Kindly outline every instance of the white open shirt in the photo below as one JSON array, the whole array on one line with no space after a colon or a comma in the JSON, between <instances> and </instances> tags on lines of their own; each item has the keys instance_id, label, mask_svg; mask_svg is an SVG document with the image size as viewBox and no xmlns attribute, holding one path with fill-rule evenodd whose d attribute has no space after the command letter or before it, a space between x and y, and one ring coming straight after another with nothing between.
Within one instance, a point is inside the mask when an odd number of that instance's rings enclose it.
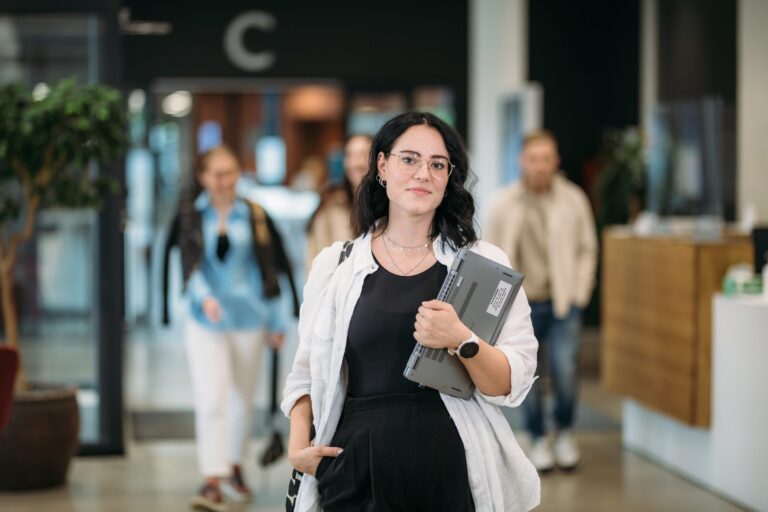
<instances>
[{"instance_id":1,"label":"white open shirt","mask_svg":"<svg viewBox=\"0 0 768 512\"><path fill-rule=\"evenodd\" d=\"M536 507L540 500L540 482L538 474L519 446L499 406L516 407L523 401L535 379L537 343L530 319L530 307L522 288L510 309L509 314L495 345L507 356L511 370L511 394L504 396L487 396L476 389L471 400L464 400L441 393L441 397L456 427L464 445L470 486L476 510L481 512L526 511ZM350 319L361 292L365 277L378 269L371 252L371 233L356 238L351 254L342 264L338 264L343 242L338 242L323 250L314 260L304 290L299 322L299 345L291 371L286 380L282 409L287 417L298 399L310 394L316 436L313 444L328 446L335 433L347 393L347 370L343 362ZM319 511L317 481L310 475L304 474L295 505L296 512ZM509 258L497 247L481 240L470 249L509 267ZM438 238L432 245L438 261L450 269L456 254Z\"/></svg>"}]
</instances>

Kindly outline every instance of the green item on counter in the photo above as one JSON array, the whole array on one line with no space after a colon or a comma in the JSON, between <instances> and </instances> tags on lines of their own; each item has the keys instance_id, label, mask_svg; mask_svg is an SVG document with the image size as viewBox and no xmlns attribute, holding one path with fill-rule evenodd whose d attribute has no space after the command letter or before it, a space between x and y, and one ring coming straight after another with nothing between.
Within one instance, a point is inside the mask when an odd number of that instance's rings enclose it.
<instances>
[{"instance_id":1,"label":"green item on counter","mask_svg":"<svg viewBox=\"0 0 768 512\"><path fill-rule=\"evenodd\" d=\"M763 292L763 288L762 279L756 276L750 278L742 281L738 281L731 276L726 275L723 280L723 295L730 295L749 294L747 295L760 294Z\"/></svg>"}]
</instances>

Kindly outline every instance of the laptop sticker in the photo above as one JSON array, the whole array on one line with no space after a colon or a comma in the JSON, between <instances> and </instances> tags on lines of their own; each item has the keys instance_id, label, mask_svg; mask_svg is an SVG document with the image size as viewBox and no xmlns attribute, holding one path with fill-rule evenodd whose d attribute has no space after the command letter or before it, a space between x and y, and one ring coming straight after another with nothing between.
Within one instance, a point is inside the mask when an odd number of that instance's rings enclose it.
<instances>
[{"instance_id":1,"label":"laptop sticker","mask_svg":"<svg viewBox=\"0 0 768 512\"><path fill-rule=\"evenodd\" d=\"M492 297L486 312L496 317L498 317L502 310L505 302L512 288L512 284L502 281L500 281Z\"/></svg>"}]
</instances>

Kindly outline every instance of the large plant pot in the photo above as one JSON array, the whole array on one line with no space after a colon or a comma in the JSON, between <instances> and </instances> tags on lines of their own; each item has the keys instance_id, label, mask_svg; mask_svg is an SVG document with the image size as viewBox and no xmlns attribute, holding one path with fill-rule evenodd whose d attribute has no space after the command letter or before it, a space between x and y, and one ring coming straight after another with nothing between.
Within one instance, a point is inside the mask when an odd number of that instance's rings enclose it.
<instances>
[{"instance_id":1,"label":"large plant pot","mask_svg":"<svg viewBox=\"0 0 768 512\"><path fill-rule=\"evenodd\" d=\"M79 447L79 411L74 389L52 388L38 388L18 393L14 400L10 421L0 436L0 490L26 490L47 488L61 485L65 482L70 462Z\"/></svg>"}]
</instances>

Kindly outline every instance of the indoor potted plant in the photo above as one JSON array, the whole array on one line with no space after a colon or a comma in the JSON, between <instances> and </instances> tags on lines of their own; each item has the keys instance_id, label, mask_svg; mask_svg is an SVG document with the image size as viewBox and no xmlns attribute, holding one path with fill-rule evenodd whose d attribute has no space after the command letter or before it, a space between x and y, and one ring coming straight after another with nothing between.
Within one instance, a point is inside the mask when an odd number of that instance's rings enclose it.
<instances>
[{"instance_id":1,"label":"indoor potted plant","mask_svg":"<svg viewBox=\"0 0 768 512\"><path fill-rule=\"evenodd\" d=\"M635 127L629 127L622 130L609 130L604 134L600 156L600 171L595 188L597 206L596 211L598 233L602 233L602 229L611 225L632 223L642 209L645 196L645 167L643 141L639 130Z\"/></svg>"},{"instance_id":2,"label":"indoor potted plant","mask_svg":"<svg viewBox=\"0 0 768 512\"><path fill-rule=\"evenodd\" d=\"M2 306L3 328L0 339L19 349L19 321L13 277L20 246L34 234L37 213L46 207L98 208L105 197L116 190L117 182L98 169L120 157L125 147L125 111L120 93L110 87L99 85L81 86L69 78L58 83L44 97L34 96L22 85L13 84L0 87L0 302ZM69 462L78 447L79 419L74 390L28 384L20 367L10 422L0 436L0 489L25 489L55 486L65 482Z\"/></svg>"}]
</instances>

